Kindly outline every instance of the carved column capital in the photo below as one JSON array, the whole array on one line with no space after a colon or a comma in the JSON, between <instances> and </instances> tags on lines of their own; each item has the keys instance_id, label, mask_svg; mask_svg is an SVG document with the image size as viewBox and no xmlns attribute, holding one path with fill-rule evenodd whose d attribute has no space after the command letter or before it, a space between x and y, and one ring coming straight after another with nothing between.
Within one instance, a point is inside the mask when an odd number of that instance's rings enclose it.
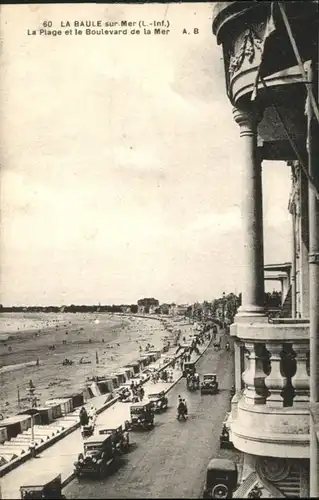
<instances>
[{"instance_id":1,"label":"carved column capital","mask_svg":"<svg viewBox=\"0 0 319 500\"><path fill-rule=\"evenodd\" d=\"M257 136L257 124L261 121L262 117L262 113L258 110L254 109L241 109L234 107L233 110L233 117L235 121L240 127L240 137L248 136L251 137Z\"/></svg>"}]
</instances>

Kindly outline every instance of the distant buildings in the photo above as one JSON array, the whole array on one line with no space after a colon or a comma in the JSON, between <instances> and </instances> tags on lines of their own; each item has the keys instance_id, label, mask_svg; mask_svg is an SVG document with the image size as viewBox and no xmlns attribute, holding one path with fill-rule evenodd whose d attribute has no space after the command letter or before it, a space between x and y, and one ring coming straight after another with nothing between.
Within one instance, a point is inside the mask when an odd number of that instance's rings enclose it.
<instances>
[{"instance_id":1,"label":"distant buildings","mask_svg":"<svg viewBox=\"0 0 319 500\"><path fill-rule=\"evenodd\" d=\"M138 313L141 314L153 314L155 313L155 309L158 308L159 304L158 300L154 298L142 298L144 299L140 299L137 301L138 309Z\"/></svg>"},{"instance_id":2,"label":"distant buildings","mask_svg":"<svg viewBox=\"0 0 319 500\"><path fill-rule=\"evenodd\" d=\"M159 304L159 300L152 298L145 298L137 300L137 312L140 314L157 314L174 316L179 315L184 315L189 307L189 304L184 304L178 305L174 303L167 303Z\"/></svg>"}]
</instances>

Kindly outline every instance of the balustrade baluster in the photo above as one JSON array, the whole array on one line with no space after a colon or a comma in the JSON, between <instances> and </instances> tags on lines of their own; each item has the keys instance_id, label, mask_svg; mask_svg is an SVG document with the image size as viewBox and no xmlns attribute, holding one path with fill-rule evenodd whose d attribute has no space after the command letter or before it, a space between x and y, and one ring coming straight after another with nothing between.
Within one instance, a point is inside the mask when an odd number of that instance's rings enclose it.
<instances>
[{"instance_id":1,"label":"balustrade baluster","mask_svg":"<svg viewBox=\"0 0 319 500\"><path fill-rule=\"evenodd\" d=\"M283 349L283 345L280 343L267 343L266 347L270 354L270 360L271 370L269 375L265 379L265 384L270 394L267 398L266 402L267 406L276 407L283 407L284 401L282 393L285 388L287 384L287 377L284 376L282 372L282 366L281 353Z\"/></svg>"},{"instance_id":2,"label":"balustrade baluster","mask_svg":"<svg viewBox=\"0 0 319 500\"><path fill-rule=\"evenodd\" d=\"M297 343L293 343L293 349L296 355L296 372L291 381L293 387L295 391L295 394L293 402L293 406L307 406L309 403L310 383L309 376L307 372L307 364L309 352L309 343L295 342Z\"/></svg>"},{"instance_id":3,"label":"balustrade baluster","mask_svg":"<svg viewBox=\"0 0 319 500\"><path fill-rule=\"evenodd\" d=\"M266 396L266 390L264 382L266 375L263 369L263 360L261 352L263 347L262 345L249 342L245 342L245 348L248 352L248 365L242 376L245 386L244 395L246 403L254 405L259 404L265 404Z\"/></svg>"}]
</instances>

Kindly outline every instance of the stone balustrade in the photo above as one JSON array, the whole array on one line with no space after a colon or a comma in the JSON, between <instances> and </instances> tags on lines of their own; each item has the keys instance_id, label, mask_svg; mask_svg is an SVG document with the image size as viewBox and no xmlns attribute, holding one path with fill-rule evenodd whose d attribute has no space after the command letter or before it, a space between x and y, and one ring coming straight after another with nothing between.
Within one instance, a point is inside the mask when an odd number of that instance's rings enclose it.
<instances>
[{"instance_id":1,"label":"stone balustrade","mask_svg":"<svg viewBox=\"0 0 319 500\"><path fill-rule=\"evenodd\" d=\"M278 457L294 458L301 457L308 458L309 452L309 405L309 323L305 321L281 321L269 323L264 322L238 323L233 326L232 335L236 336L235 342L240 342L245 360L245 368L242 374L243 388L237 395L232 428L233 441L236 447L242 451L255 454L272 456L275 450Z\"/></svg>"}]
</instances>

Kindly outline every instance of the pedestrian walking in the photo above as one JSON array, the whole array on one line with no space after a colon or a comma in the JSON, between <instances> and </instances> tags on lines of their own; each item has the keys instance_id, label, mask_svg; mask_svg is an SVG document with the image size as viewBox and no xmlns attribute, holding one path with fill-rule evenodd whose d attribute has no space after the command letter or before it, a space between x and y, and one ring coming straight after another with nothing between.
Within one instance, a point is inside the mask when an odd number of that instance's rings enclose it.
<instances>
[{"instance_id":1,"label":"pedestrian walking","mask_svg":"<svg viewBox=\"0 0 319 500\"><path fill-rule=\"evenodd\" d=\"M145 392L143 387L141 387L140 392L141 398L141 402L144 398Z\"/></svg>"}]
</instances>

